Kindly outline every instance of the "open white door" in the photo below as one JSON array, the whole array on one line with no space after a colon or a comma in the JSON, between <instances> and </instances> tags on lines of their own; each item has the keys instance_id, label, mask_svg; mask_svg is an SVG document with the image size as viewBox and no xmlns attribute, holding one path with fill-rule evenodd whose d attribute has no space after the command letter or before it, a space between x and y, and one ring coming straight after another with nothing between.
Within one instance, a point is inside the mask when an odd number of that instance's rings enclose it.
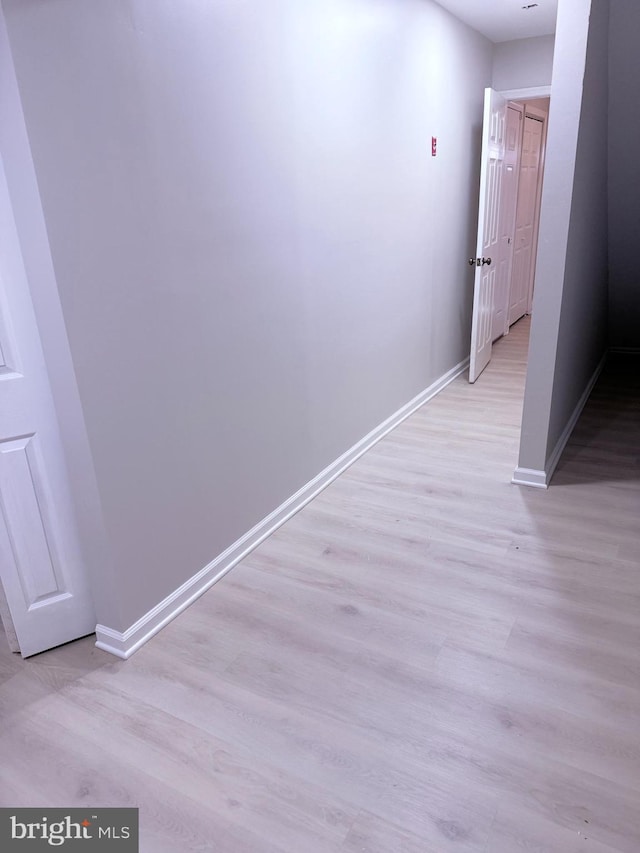
<instances>
[{"instance_id":1,"label":"open white door","mask_svg":"<svg viewBox=\"0 0 640 853\"><path fill-rule=\"evenodd\" d=\"M96 624L92 599L80 551L58 425L22 256L3 164L0 157L0 577L21 653L25 657L93 632Z\"/></svg>"},{"instance_id":2,"label":"open white door","mask_svg":"<svg viewBox=\"0 0 640 853\"><path fill-rule=\"evenodd\" d=\"M487 88L485 92L478 231L476 257L469 262L475 265L474 296L472 322L469 381L474 383L491 359L494 298L496 275L499 268L500 234L499 228L502 181L505 149L506 100L494 90Z\"/></svg>"}]
</instances>

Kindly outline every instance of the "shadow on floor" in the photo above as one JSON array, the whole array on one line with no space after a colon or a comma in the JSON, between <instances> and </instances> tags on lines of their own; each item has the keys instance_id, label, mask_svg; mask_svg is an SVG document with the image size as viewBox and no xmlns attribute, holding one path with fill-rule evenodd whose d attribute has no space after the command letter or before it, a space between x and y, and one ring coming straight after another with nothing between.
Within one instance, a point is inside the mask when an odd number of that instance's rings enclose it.
<instances>
[{"instance_id":1,"label":"shadow on floor","mask_svg":"<svg viewBox=\"0 0 640 853\"><path fill-rule=\"evenodd\" d=\"M565 449L552 480L552 485L592 482L640 482L640 356L630 355L610 354L604 369L586 405L578 423Z\"/></svg>"}]
</instances>

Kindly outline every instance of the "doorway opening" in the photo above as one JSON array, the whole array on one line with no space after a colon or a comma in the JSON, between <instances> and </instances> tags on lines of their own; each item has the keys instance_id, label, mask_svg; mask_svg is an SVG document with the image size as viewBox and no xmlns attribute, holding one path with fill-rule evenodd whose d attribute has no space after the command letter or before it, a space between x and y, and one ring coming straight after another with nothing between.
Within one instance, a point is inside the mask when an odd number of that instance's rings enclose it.
<instances>
[{"instance_id":1,"label":"doorway opening","mask_svg":"<svg viewBox=\"0 0 640 853\"><path fill-rule=\"evenodd\" d=\"M532 309L540 211L544 170L545 147L550 98L510 101L507 106L505 149L505 159L500 207L501 237L506 261L503 291L496 290L493 309L492 337L494 341L509 331L510 327L526 314L531 314Z\"/></svg>"},{"instance_id":2,"label":"doorway opening","mask_svg":"<svg viewBox=\"0 0 640 853\"><path fill-rule=\"evenodd\" d=\"M490 361L493 343L509 332L510 327L522 317L531 313L532 307L550 96L550 91L531 90L514 93L500 93L487 88L485 95L478 232L476 257L468 260L475 269L474 294L469 381L474 383Z\"/></svg>"}]
</instances>

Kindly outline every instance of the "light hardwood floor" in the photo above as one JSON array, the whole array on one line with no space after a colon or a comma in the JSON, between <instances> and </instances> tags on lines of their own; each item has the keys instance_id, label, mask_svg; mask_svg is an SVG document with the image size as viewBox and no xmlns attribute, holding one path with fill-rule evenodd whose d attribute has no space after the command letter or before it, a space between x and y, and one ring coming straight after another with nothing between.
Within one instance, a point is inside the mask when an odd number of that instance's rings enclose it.
<instances>
[{"instance_id":1,"label":"light hardwood floor","mask_svg":"<svg viewBox=\"0 0 640 853\"><path fill-rule=\"evenodd\" d=\"M144 853L446 853L450 851L556 853L640 852L640 395L638 366L614 358L589 402L548 492L510 485L517 454L528 329L524 320L494 349L494 360L474 387L461 378L392 433L129 661L122 663L95 649L89 638L26 661L0 652L0 806L138 805Z\"/></svg>"}]
</instances>

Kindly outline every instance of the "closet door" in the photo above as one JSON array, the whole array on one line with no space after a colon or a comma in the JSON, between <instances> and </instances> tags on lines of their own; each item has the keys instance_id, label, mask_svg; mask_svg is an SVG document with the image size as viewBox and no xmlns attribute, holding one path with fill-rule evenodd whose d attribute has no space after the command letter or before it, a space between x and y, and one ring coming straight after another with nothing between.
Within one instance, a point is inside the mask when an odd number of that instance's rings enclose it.
<instances>
[{"instance_id":1,"label":"closet door","mask_svg":"<svg viewBox=\"0 0 640 853\"><path fill-rule=\"evenodd\" d=\"M541 120L527 115L524 121L523 137L516 218L515 242L509 304L508 321L510 326L527 312L529 299L529 288L535 260L533 253L535 242L535 230L544 123Z\"/></svg>"}]
</instances>

